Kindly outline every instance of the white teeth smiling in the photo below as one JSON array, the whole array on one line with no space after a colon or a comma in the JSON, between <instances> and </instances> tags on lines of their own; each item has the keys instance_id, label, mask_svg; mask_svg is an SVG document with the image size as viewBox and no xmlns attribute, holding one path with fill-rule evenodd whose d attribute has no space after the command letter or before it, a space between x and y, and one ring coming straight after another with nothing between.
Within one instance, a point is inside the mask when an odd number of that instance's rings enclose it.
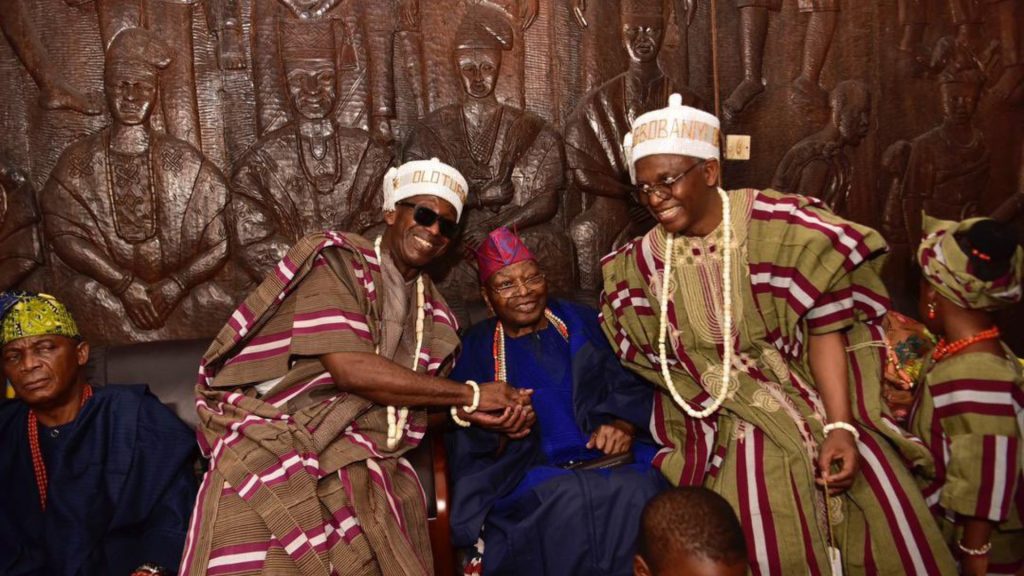
<instances>
[{"instance_id":1,"label":"white teeth smiling","mask_svg":"<svg viewBox=\"0 0 1024 576\"><path fill-rule=\"evenodd\" d=\"M413 236L413 239L421 246L425 249L433 249L433 244L422 239L418 237Z\"/></svg>"},{"instance_id":2,"label":"white teeth smiling","mask_svg":"<svg viewBox=\"0 0 1024 576\"><path fill-rule=\"evenodd\" d=\"M656 212L656 216L658 219L663 221L672 218L680 211L680 207L676 206L665 210Z\"/></svg>"}]
</instances>

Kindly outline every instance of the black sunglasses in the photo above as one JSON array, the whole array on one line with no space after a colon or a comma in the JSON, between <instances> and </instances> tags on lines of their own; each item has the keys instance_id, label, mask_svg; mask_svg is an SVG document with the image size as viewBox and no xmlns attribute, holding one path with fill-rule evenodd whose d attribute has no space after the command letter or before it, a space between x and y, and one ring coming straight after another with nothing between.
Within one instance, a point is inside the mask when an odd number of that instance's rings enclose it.
<instances>
[{"instance_id":1,"label":"black sunglasses","mask_svg":"<svg viewBox=\"0 0 1024 576\"><path fill-rule=\"evenodd\" d=\"M413 218L416 224L429 228L437 222L439 229L441 235L449 239L454 239L457 235L459 231L459 224L455 221L441 216L436 212L429 208L409 202L400 201L395 204L407 207L414 209Z\"/></svg>"}]
</instances>

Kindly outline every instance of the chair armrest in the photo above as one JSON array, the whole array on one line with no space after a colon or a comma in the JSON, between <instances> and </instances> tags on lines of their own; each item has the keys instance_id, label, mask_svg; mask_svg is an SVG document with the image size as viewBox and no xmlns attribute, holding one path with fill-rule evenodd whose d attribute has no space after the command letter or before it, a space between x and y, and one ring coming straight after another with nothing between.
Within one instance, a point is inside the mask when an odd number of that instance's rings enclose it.
<instances>
[{"instance_id":1,"label":"chair armrest","mask_svg":"<svg viewBox=\"0 0 1024 576\"><path fill-rule=\"evenodd\" d=\"M436 517L431 520L428 526L434 561L435 575L452 576L455 572L454 550L452 546L451 537L449 503L449 489L446 453L444 443L444 431L447 425L447 413L431 413L429 419L429 432L426 438L429 440L432 459L434 489L436 504Z\"/></svg>"}]
</instances>

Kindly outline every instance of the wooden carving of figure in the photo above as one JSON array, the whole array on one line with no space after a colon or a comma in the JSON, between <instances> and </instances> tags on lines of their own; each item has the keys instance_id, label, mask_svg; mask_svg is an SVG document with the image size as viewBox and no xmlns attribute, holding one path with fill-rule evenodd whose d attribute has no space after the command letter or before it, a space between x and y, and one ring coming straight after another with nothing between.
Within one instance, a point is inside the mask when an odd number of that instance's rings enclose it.
<instances>
[{"instance_id":1,"label":"wooden carving of figure","mask_svg":"<svg viewBox=\"0 0 1024 576\"><path fill-rule=\"evenodd\" d=\"M938 79L940 99L943 117L941 124L911 141L911 151L901 189L902 206L907 238L911 245L916 245L921 239L921 209L933 217L957 221L980 214L980 200L986 195L989 176L990 154L981 131L974 126L973 121L985 76L977 59L968 54L953 54Z\"/></svg>"},{"instance_id":2,"label":"wooden carving of figure","mask_svg":"<svg viewBox=\"0 0 1024 576\"><path fill-rule=\"evenodd\" d=\"M280 20L283 57L294 120L264 136L238 163L232 177L232 236L235 256L255 280L262 278L297 240L310 233L325 230L361 232L381 221L381 181L392 160L390 149L377 145L365 130L335 126L332 113L338 99L333 27L327 20Z\"/></svg>"},{"instance_id":3,"label":"wooden carving of figure","mask_svg":"<svg viewBox=\"0 0 1024 576\"><path fill-rule=\"evenodd\" d=\"M147 28L177 55L163 71L159 113L153 119L155 124L162 127L163 131L202 150L202 138L193 49L193 11L200 4L200 0L64 0L69 4L95 3L104 48L108 50L114 38L123 30L136 27ZM217 10L221 9L220 3L231 0L211 0ZM214 31L224 37L224 30Z\"/></svg>"},{"instance_id":4,"label":"wooden carving of figure","mask_svg":"<svg viewBox=\"0 0 1024 576\"><path fill-rule=\"evenodd\" d=\"M599 290L601 282L599 259L621 243L647 231L654 224L645 211L639 208L633 200L628 165L622 150L623 139L637 115L666 106L670 93L681 93L684 105L705 108L704 101L686 87L676 83L662 71L657 61L664 37L665 24L664 3L660 0L626 0L621 3L622 43L629 57L628 69L592 91L583 99L565 126L566 157L573 184L584 194L586 209L571 224L570 233L577 252L580 288L591 290Z\"/></svg>"},{"instance_id":5,"label":"wooden carving of figure","mask_svg":"<svg viewBox=\"0 0 1024 576\"><path fill-rule=\"evenodd\" d=\"M220 68L224 70L238 70L246 68L240 9L240 0L210 0L207 9L207 17L208 27L217 36L217 54Z\"/></svg>"},{"instance_id":6,"label":"wooden carving of figure","mask_svg":"<svg viewBox=\"0 0 1024 576\"><path fill-rule=\"evenodd\" d=\"M54 69L42 45L23 0L6 0L0 3L0 26L15 52L39 88L38 105L45 109L67 109L90 115L98 115L101 111L100 103L69 85Z\"/></svg>"},{"instance_id":7,"label":"wooden carving of figure","mask_svg":"<svg viewBox=\"0 0 1024 576\"><path fill-rule=\"evenodd\" d=\"M18 170L5 158L0 155L0 291L8 290L16 286L43 263L43 253L39 227L40 217L36 203L35 192L25 175Z\"/></svg>"},{"instance_id":8,"label":"wooden carving of figure","mask_svg":"<svg viewBox=\"0 0 1024 576\"><path fill-rule=\"evenodd\" d=\"M782 191L820 198L838 215L845 215L852 184L852 168L846 153L847 148L856 147L867 134L870 127L871 98L865 84L855 80L839 82L830 95L831 118L822 129L798 142L785 155L778 166L771 187Z\"/></svg>"},{"instance_id":9,"label":"wooden carving of figure","mask_svg":"<svg viewBox=\"0 0 1024 576\"><path fill-rule=\"evenodd\" d=\"M558 220L560 191L564 188L564 153L560 136L541 118L525 111L499 103L494 94L504 51L512 47L513 29L505 12L491 3L472 4L457 29L453 61L464 92L464 101L435 110L411 129L405 148L405 161L436 158L457 168L468 181L469 191L461 249L450 250L441 272L446 277L439 284L451 300L479 301L480 297L474 258L466 249L474 250L491 231L503 225L516 230L549 272L548 280L555 292L572 289L573 273L571 244Z\"/></svg>"},{"instance_id":10,"label":"wooden carving of figure","mask_svg":"<svg viewBox=\"0 0 1024 576\"><path fill-rule=\"evenodd\" d=\"M744 78L722 104L723 115L727 118L737 117L757 95L764 91L766 81L763 76L764 47L767 36L769 12L779 12L783 0L735 0L740 14L740 53ZM828 95L819 84L821 72L836 29L841 0L797 0L799 12L810 14L803 45L803 52L800 73L792 82L793 95L798 101L812 105L824 105Z\"/></svg>"},{"instance_id":11,"label":"wooden carving of figure","mask_svg":"<svg viewBox=\"0 0 1024 576\"><path fill-rule=\"evenodd\" d=\"M114 124L96 134L73 143L61 155L40 197L47 240L59 258L76 273L68 284L57 289L86 320L82 323L104 329L95 336L102 341L205 336L218 322L218 312L228 312L233 301L212 279L226 261L228 248L225 220L228 192L222 173L191 144L153 130L149 122L157 96L159 70L167 67L171 59L169 48L145 28L128 28L115 37L105 55L105 92Z\"/></svg>"},{"instance_id":12,"label":"wooden carving of figure","mask_svg":"<svg viewBox=\"0 0 1024 576\"><path fill-rule=\"evenodd\" d=\"M288 98L283 66L279 59L286 38L279 34L278 21L293 19L320 21L334 21L336 32L343 35L336 44L344 51L339 58L344 61L342 73L358 72L355 51L357 31L341 21L356 22L361 40L367 68L365 78L356 78L354 82L365 82L369 109L365 110L372 136L379 144L391 144L395 136L393 122L396 116L395 104L394 34L418 28L419 0L253 0L253 46L254 80L256 87L258 134L262 135L283 125L288 119ZM343 97L346 101L360 91L355 88ZM411 60L419 60L419 54L413 54ZM409 52L403 48L404 55L409 58Z\"/></svg>"},{"instance_id":13,"label":"wooden carving of figure","mask_svg":"<svg viewBox=\"0 0 1024 576\"><path fill-rule=\"evenodd\" d=\"M1019 20L1020 1L1016 0L947 0L948 11L950 15L958 36L969 42L972 49L979 50L981 25L986 16L980 6L985 6L989 17L996 22L1000 58L1002 71L991 88L991 94L995 99L1016 102L1024 101L1024 62L1021 58L1021 38Z\"/></svg>"},{"instance_id":14,"label":"wooden carving of figure","mask_svg":"<svg viewBox=\"0 0 1024 576\"><path fill-rule=\"evenodd\" d=\"M1021 2L1014 0L946 0L945 4L954 26L956 36L976 50L982 43L979 38L981 26L987 11L989 18L995 22L996 28L1001 70L991 87L989 94L994 98L1015 104L1024 101L1024 61L1022 55L1021 28L1019 22ZM921 45L930 17L929 2L925 0L899 0L899 14L902 33L899 49L916 56L922 65L926 59L917 53L923 50Z\"/></svg>"}]
</instances>

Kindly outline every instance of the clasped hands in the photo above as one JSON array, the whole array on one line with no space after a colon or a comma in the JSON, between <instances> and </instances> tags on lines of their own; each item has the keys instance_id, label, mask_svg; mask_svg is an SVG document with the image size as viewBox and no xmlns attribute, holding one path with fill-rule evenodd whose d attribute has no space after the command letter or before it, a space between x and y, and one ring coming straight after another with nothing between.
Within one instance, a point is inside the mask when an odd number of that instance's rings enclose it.
<instances>
[{"instance_id":1,"label":"clasped hands","mask_svg":"<svg viewBox=\"0 0 1024 576\"><path fill-rule=\"evenodd\" d=\"M480 385L480 401L478 409L471 414L466 414L460 407L459 417L477 426L506 435L512 439L520 439L526 437L531 431L536 422L536 414L532 405L533 390L515 388L504 382L489 382ZM636 427L629 423L621 420L614 420L609 423L599 426L591 435L586 447L599 450L608 455L627 453L631 449Z\"/></svg>"},{"instance_id":2,"label":"clasped hands","mask_svg":"<svg viewBox=\"0 0 1024 576\"><path fill-rule=\"evenodd\" d=\"M476 411L469 415L459 407L459 417L477 426L507 435L512 439L520 439L528 435L536 421L536 415L532 406L531 397L534 390L516 388L505 382L495 381L480 384L480 403Z\"/></svg>"},{"instance_id":3,"label":"clasped hands","mask_svg":"<svg viewBox=\"0 0 1024 576\"><path fill-rule=\"evenodd\" d=\"M121 296L122 302L131 321L138 327L144 329L155 329L161 327L167 318L184 296L185 292L178 282L169 277L153 284L149 284L134 278Z\"/></svg>"}]
</instances>

